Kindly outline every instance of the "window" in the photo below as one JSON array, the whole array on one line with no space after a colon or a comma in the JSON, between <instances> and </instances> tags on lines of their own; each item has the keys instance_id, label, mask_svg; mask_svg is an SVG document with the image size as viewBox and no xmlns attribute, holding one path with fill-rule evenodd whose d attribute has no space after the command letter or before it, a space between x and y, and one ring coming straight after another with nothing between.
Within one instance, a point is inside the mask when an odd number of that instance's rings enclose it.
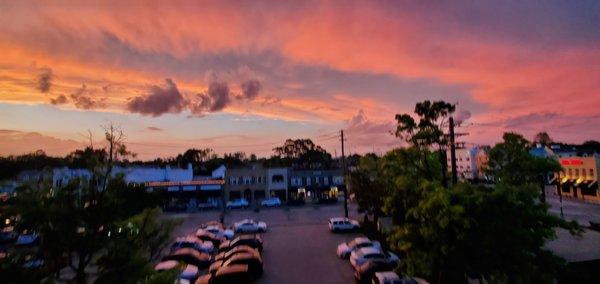
<instances>
[{"instance_id":1,"label":"window","mask_svg":"<svg viewBox=\"0 0 600 284\"><path fill-rule=\"evenodd\" d=\"M587 170L586 169L582 169L582 177L584 177L584 179L587 175Z\"/></svg>"},{"instance_id":2,"label":"window","mask_svg":"<svg viewBox=\"0 0 600 284\"><path fill-rule=\"evenodd\" d=\"M229 181L231 185L236 185L238 184L238 180L237 177L230 177Z\"/></svg>"},{"instance_id":3,"label":"window","mask_svg":"<svg viewBox=\"0 0 600 284\"><path fill-rule=\"evenodd\" d=\"M333 176L333 180L332 178L334 184L343 184L344 180L343 182L343 177L341 176L335 176L334 178Z\"/></svg>"},{"instance_id":4,"label":"window","mask_svg":"<svg viewBox=\"0 0 600 284\"><path fill-rule=\"evenodd\" d=\"M570 169L569 167L568 172L569 177L573 176L573 172L571 168Z\"/></svg>"},{"instance_id":5,"label":"window","mask_svg":"<svg viewBox=\"0 0 600 284\"><path fill-rule=\"evenodd\" d=\"M257 179L258 183L261 184L262 184L262 177L259 176Z\"/></svg>"},{"instance_id":6,"label":"window","mask_svg":"<svg viewBox=\"0 0 600 284\"><path fill-rule=\"evenodd\" d=\"M324 185L329 185L329 177L324 177L323 180Z\"/></svg>"},{"instance_id":7,"label":"window","mask_svg":"<svg viewBox=\"0 0 600 284\"><path fill-rule=\"evenodd\" d=\"M590 169L589 172L590 176L593 177L594 177L594 169Z\"/></svg>"},{"instance_id":8,"label":"window","mask_svg":"<svg viewBox=\"0 0 600 284\"><path fill-rule=\"evenodd\" d=\"M311 177L307 177L306 180L306 185L309 186L311 185Z\"/></svg>"},{"instance_id":9,"label":"window","mask_svg":"<svg viewBox=\"0 0 600 284\"><path fill-rule=\"evenodd\" d=\"M251 177L245 176L244 179L244 184L248 185L251 184L252 180Z\"/></svg>"},{"instance_id":10,"label":"window","mask_svg":"<svg viewBox=\"0 0 600 284\"><path fill-rule=\"evenodd\" d=\"M579 169L575 169L575 177L579 177Z\"/></svg>"}]
</instances>

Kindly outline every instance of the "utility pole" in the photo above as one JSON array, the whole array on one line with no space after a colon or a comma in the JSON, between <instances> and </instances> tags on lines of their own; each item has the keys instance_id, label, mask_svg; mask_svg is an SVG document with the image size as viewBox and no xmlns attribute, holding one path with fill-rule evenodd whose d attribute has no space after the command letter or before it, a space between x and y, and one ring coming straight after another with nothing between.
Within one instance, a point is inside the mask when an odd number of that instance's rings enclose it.
<instances>
[{"instance_id":1,"label":"utility pole","mask_svg":"<svg viewBox=\"0 0 600 284\"><path fill-rule=\"evenodd\" d=\"M347 180L346 173L346 165L344 147L344 133L342 129L341 132L341 140L342 160L342 166L343 174L344 186L345 184L346 186L346 178ZM344 209L345 217L348 218L348 190L347 186L344 187Z\"/></svg>"},{"instance_id":2,"label":"utility pole","mask_svg":"<svg viewBox=\"0 0 600 284\"><path fill-rule=\"evenodd\" d=\"M456 185L457 183L457 178L456 157L456 151L455 140L454 125L454 121L453 117L449 117L449 128L450 148L451 162L452 180L452 185Z\"/></svg>"}]
</instances>

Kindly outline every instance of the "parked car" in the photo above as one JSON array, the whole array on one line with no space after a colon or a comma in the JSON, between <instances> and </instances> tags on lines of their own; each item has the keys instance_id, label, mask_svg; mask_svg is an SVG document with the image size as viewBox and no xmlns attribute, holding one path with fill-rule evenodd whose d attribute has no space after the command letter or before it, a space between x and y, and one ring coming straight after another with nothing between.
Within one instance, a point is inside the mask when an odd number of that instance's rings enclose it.
<instances>
[{"instance_id":1,"label":"parked car","mask_svg":"<svg viewBox=\"0 0 600 284\"><path fill-rule=\"evenodd\" d=\"M249 233L266 232L267 228L267 227L266 223L261 221L257 222L251 219L247 219L239 221L233 224L233 231L236 233Z\"/></svg>"},{"instance_id":2,"label":"parked car","mask_svg":"<svg viewBox=\"0 0 600 284\"><path fill-rule=\"evenodd\" d=\"M363 284L369 284L374 276L375 272L388 271L392 271L395 267L386 261L376 260L371 260L366 262L355 270L354 276L357 283Z\"/></svg>"},{"instance_id":3,"label":"parked car","mask_svg":"<svg viewBox=\"0 0 600 284\"><path fill-rule=\"evenodd\" d=\"M391 252L384 252L378 248L370 247L366 247L353 251L350 256L350 262L354 269L357 270L359 266L370 260L380 260L385 261L393 265L397 265L399 261L399 257Z\"/></svg>"},{"instance_id":4,"label":"parked car","mask_svg":"<svg viewBox=\"0 0 600 284\"><path fill-rule=\"evenodd\" d=\"M163 261L172 260L180 261L197 266L199 268L203 269L209 267L211 263L211 256L205 253L201 253L193 249L189 248L182 248L184 249L179 249L172 252L168 255L162 258Z\"/></svg>"},{"instance_id":5,"label":"parked car","mask_svg":"<svg viewBox=\"0 0 600 284\"><path fill-rule=\"evenodd\" d=\"M195 236L185 236L187 237L177 238L170 248L173 250L177 250L183 248L191 248L203 253L207 253L210 254L214 252L215 248L214 244L210 241L203 241Z\"/></svg>"},{"instance_id":6,"label":"parked car","mask_svg":"<svg viewBox=\"0 0 600 284\"><path fill-rule=\"evenodd\" d=\"M227 203L226 205L227 209L247 208L248 208L249 204L249 203L246 199L242 198L240 199L232 200L228 202Z\"/></svg>"},{"instance_id":7,"label":"parked car","mask_svg":"<svg viewBox=\"0 0 600 284\"><path fill-rule=\"evenodd\" d=\"M26 233L24 234L20 234L17 238L15 245L20 246L26 246L35 245L39 243L39 237L37 234L33 233Z\"/></svg>"},{"instance_id":8,"label":"parked car","mask_svg":"<svg viewBox=\"0 0 600 284\"><path fill-rule=\"evenodd\" d=\"M219 204L217 200L215 199L209 199L205 202L200 202L197 204L197 208L200 209L214 209L219 207Z\"/></svg>"},{"instance_id":9,"label":"parked car","mask_svg":"<svg viewBox=\"0 0 600 284\"><path fill-rule=\"evenodd\" d=\"M233 265L240 264L248 265L248 271L251 275L253 279L258 279L263 273L263 262L260 256L250 253L239 253L234 255L227 260L214 263L209 267L208 272L212 274L222 267Z\"/></svg>"},{"instance_id":10,"label":"parked car","mask_svg":"<svg viewBox=\"0 0 600 284\"><path fill-rule=\"evenodd\" d=\"M240 235L230 241L226 241L219 246L219 253L228 251L238 246L246 245L259 251L262 252L263 246L263 242L260 235Z\"/></svg>"},{"instance_id":11,"label":"parked car","mask_svg":"<svg viewBox=\"0 0 600 284\"><path fill-rule=\"evenodd\" d=\"M13 242L17 240L18 236L17 232L15 231L13 226L9 226L2 229L2 231L0 231L0 243L9 243Z\"/></svg>"},{"instance_id":12,"label":"parked car","mask_svg":"<svg viewBox=\"0 0 600 284\"><path fill-rule=\"evenodd\" d=\"M252 283L253 280L251 274L250 274L248 265L232 265L228 266L225 266L216 271L214 274L207 274L199 278L194 284L233 284L231 283L240 284L247 284Z\"/></svg>"},{"instance_id":13,"label":"parked car","mask_svg":"<svg viewBox=\"0 0 600 284\"><path fill-rule=\"evenodd\" d=\"M272 198L268 198L261 201L261 206L266 207L277 207L281 206L281 200L277 197L270 197Z\"/></svg>"},{"instance_id":14,"label":"parked car","mask_svg":"<svg viewBox=\"0 0 600 284\"><path fill-rule=\"evenodd\" d=\"M209 241L211 242L217 247L225 241L227 240L223 237L218 236L210 232L203 229L199 229L196 233L196 237L201 240L204 241Z\"/></svg>"},{"instance_id":15,"label":"parked car","mask_svg":"<svg viewBox=\"0 0 600 284\"><path fill-rule=\"evenodd\" d=\"M251 253L260 256L260 252L257 250L249 246L245 245L239 245L226 252L223 252L218 254L214 257L214 261L216 262L220 261L224 261L231 257L232 256L238 253Z\"/></svg>"},{"instance_id":16,"label":"parked car","mask_svg":"<svg viewBox=\"0 0 600 284\"><path fill-rule=\"evenodd\" d=\"M225 229L221 227L217 226L208 226L203 229L204 230L209 232L219 237L222 237L228 240L233 238L234 236L234 231L229 229Z\"/></svg>"},{"instance_id":17,"label":"parked car","mask_svg":"<svg viewBox=\"0 0 600 284\"><path fill-rule=\"evenodd\" d=\"M377 241L372 241L365 237L358 237L349 242L339 244L336 251L337 254L340 258L347 259L353 251L363 248L372 247L380 251L382 245Z\"/></svg>"},{"instance_id":18,"label":"parked car","mask_svg":"<svg viewBox=\"0 0 600 284\"><path fill-rule=\"evenodd\" d=\"M179 274L178 281L180 283L189 281L189 283L193 283L199 278L200 274L198 267L190 264L186 265L182 272ZM187 281L182 281L182 280L186 280Z\"/></svg>"},{"instance_id":19,"label":"parked car","mask_svg":"<svg viewBox=\"0 0 600 284\"><path fill-rule=\"evenodd\" d=\"M208 227L217 227L221 229L225 229L225 227L221 222L214 220L213 221L209 221L200 225L200 228L203 229L207 228Z\"/></svg>"},{"instance_id":20,"label":"parked car","mask_svg":"<svg viewBox=\"0 0 600 284\"><path fill-rule=\"evenodd\" d=\"M347 218L335 217L334 218L330 218L329 223L328 223L330 231L335 232L350 231L354 231L360 229L360 225L358 221Z\"/></svg>"},{"instance_id":21,"label":"parked car","mask_svg":"<svg viewBox=\"0 0 600 284\"><path fill-rule=\"evenodd\" d=\"M412 282L403 282L402 280L395 272L391 271L387 271L383 272L376 272L373 278L372 283L373 284L407 284Z\"/></svg>"},{"instance_id":22,"label":"parked car","mask_svg":"<svg viewBox=\"0 0 600 284\"><path fill-rule=\"evenodd\" d=\"M174 269L181 269L182 266L179 261L173 260L165 260L167 261L162 261L155 266L154 269L157 271L164 271Z\"/></svg>"}]
</instances>

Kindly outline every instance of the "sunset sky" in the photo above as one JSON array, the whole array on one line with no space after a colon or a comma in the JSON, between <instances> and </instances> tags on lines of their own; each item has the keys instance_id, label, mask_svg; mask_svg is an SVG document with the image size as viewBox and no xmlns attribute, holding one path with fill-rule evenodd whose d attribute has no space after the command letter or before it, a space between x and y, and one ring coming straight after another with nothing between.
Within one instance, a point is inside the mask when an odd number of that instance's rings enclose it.
<instances>
[{"instance_id":1,"label":"sunset sky","mask_svg":"<svg viewBox=\"0 0 600 284\"><path fill-rule=\"evenodd\" d=\"M499 141L504 131L518 131L530 139L536 132L546 131L556 140L575 143L591 139L600 140L600 1L233 1L38 1L18 1L0 0L0 155L18 154L40 149L54 155L63 155L86 143L85 133L91 129L98 144L102 139L101 125L113 122L124 129L129 147L143 159L171 156L191 147L211 147L218 153L240 151L266 156L287 138L311 138L332 153L340 153L336 132L346 129L349 153L372 151L382 152L401 143L388 132L394 128L394 114L412 111L415 103L427 99L458 103L458 113L468 119L459 131L470 133L461 140L476 144L492 144Z\"/></svg>"}]
</instances>

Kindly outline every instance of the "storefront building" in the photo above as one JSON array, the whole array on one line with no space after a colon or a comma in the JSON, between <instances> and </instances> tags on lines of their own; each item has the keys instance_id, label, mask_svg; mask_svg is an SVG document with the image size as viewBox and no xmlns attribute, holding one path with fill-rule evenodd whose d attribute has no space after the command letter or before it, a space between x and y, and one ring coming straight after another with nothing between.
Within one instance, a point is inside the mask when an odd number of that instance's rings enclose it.
<instances>
[{"instance_id":1,"label":"storefront building","mask_svg":"<svg viewBox=\"0 0 600 284\"><path fill-rule=\"evenodd\" d=\"M337 202L338 196L342 191L345 191L346 187L344 181L343 175L341 170L292 170L290 174L289 201L293 203L302 203L305 201L311 201L319 203Z\"/></svg>"},{"instance_id":2,"label":"storefront building","mask_svg":"<svg viewBox=\"0 0 600 284\"><path fill-rule=\"evenodd\" d=\"M563 168L562 172L556 174L553 183L557 185L557 189L564 196L581 199L587 201L600 202L600 193L598 189L598 170L600 163L599 157L595 154L588 156L571 156L559 158L559 162Z\"/></svg>"},{"instance_id":3,"label":"storefront building","mask_svg":"<svg viewBox=\"0 0 600 284\"><path fill-rule=\"evenodd\" d=\"M283 202L287 202L288 198L289 178L289 168L269 168L267 171L267 196L272 197L277 197Z\"/></svg>"},{"instance_id":4,"label":"storefront building","mask_svg":"<svg viewBox=\"0 0 600 284\"><path fill-rule=\"evenodd\" d=\"M250 167L237 168L227 169L225 176L225 184L226 200L232 200L241 198L245 198L250 202L257 202L263 199L267 196L266 192L267 188L267 170L260 165L257 164Z\"/></svg>"}]
</instances>

